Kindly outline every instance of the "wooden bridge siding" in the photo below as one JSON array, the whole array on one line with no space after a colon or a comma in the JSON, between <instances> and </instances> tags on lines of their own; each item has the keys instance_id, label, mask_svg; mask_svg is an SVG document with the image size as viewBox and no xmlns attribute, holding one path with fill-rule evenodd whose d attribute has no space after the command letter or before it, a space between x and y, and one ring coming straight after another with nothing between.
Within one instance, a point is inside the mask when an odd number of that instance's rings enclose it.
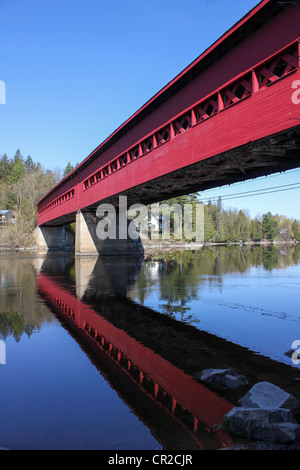
<instances>
[{"instance_id":1,"label":"wooden bridge siding","mask_svg":"<svg viewBox=\"0 0 300 470\"><path fill-rule=\"evenodd\" d=\"M190 129L140 158L85 191L80 187L80 199L82 208L103 198L128 189L189 165L265 137L269 135L295 126L297 122L290 119L289 113L294 113L295 105L291 102L292 90L291 85L296 78L300 78L299 72L288 77L238 103Z\"/></svg>"}]
</instances>

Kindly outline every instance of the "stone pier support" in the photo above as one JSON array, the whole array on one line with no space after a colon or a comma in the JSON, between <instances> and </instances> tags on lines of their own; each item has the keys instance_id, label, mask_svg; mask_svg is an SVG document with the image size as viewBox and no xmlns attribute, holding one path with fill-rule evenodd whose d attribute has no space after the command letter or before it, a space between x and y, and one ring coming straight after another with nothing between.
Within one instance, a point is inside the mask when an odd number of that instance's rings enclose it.
<instances>
[{"instance_id":1,"label":"stone pier support","mask_svg":"<svg viewBox=\"0 0 300 470\"><path fill-rule=\"evenodd\" d=\"M75 248L75 255L119 255L142 254L144 251L142 243L139 237L136 240L131 238L128 234L128 229L126 237L123 233L120 237L119 217L117 213L113 222L116 228L116 236L113 238L108 237L104 239L100 239L97 233L97 226L101 219L91 212L83 212L79 211L76 215L76 225ZM129 225L130 221L127 221L127 230Z\"/></svg>"},{"instance_id":2,"label":"stone pier support","mask_svg":"<svg viewBox=\"0 0 300 470\"><path fill-rule=\"evenodd\" d=\"M34 234L35 242L38 249L47 251L52 250L72 249L74 246L74 236L71 232L67 231L64 226L51 227L45 226L39 226L35 229Z\"/></svg>"}]
</instances>

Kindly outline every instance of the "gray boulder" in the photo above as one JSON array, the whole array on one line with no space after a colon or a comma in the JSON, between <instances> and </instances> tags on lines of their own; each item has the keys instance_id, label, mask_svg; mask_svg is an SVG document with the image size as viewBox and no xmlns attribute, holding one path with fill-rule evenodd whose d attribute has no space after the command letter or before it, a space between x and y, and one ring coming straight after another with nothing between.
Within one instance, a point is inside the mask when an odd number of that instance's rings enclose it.
<instances>
[{"instance_id":1,"label":"gray boulder","mask_svg":"<svg viewBox=\"0 0 300 470\"><path fill-rule=\"evenodd\" d=\"M203 382L221 390L229 390L239 388L248 384L248 382L245 376L239 374L235 371L230 369L206 369L199 373L194 375L194 378L200 379Z\"/></svg>"},{"instance_id":2,"label":"gray boulder","mask_svg":"<svg viewBox=\"0 0 300 470\"><path fill-rule=\"evenodd\" d=\"M294 397L288 393L284 391L278 387L268 382L259 382L250 389L246 395L239 400L240 405L245 408L259 408L266 409L285 408L293 410L298 413L300 409L300 402Z\"/></svg>"},{"instance_id":3,"label":"gray boulder","mask_svg":"<svg viewBox=\"0 0 300 470\"><path fill-rule=\"evenodd\" d=\"M259 440L271 442L280 442L285 443L300 440L300 427L293 418L293 413L291 410L282 408L278 409L244 408L236 407L224 416L224 426L228 431L248 438L254 440Z\"/></svg>"}]
</instances>

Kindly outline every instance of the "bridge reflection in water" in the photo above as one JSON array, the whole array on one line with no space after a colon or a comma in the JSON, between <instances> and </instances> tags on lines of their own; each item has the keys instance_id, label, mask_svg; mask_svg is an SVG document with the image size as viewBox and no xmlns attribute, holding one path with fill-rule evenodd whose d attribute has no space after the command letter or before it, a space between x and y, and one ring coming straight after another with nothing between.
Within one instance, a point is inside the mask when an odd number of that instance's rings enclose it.
<instances>
[{"instance_id":1,"label":"bridge reflection in water","mask_svg":"<svg viewBox=\"0 0 300 470\"><path fill-rule=\"evenodd\" d=\"M122 399L148 428L165 449L215 449L232 445L231 438L222 427L223 417L233 406L224 399L208 389L175 365L144 344L120 327L120 317L125 324L128 311L134 309L136 315L140 307L126 299L127 288L134 283L143 261L139 258L112 258L108 259L94 258L76 258L76 262L61 258L59 269L56 258L46 258L38 273L38 293L89 357L93 363ZM115 314L119 319L117 327L112 320ZM72 273L68 280L65 272Z\"/></svg>"}]
</instances>

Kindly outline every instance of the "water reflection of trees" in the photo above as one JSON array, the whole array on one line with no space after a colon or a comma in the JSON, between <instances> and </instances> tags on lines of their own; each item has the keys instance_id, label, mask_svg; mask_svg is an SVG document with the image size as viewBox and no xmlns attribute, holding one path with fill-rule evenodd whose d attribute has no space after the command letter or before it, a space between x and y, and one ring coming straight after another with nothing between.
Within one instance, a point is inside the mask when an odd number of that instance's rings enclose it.
<instances>
[{"instance_id":1,"label":"water reflection of trees","mask_svg":"<svg viewBox=\"0 0 300 470\"><path fill-rule=\"evenodd\" d=\"M36 327L25 323L25 320L22 314L18 312L0 312L0 337L4 339L12 335L18 343L25 332L29 338L31 336L32 332L36 330Z\"/></svg>"},{"instance_id":2,"label":"water reflection of trees","mask_svg":"<svg viewBox=\"0 0 300 470\"><path fill-rule=\"evenodd\" d=\"M282 269L298 264L300 259L300 245L284 245L276 246L272 245L238 246L231 246L213 246L194 251L178 251L154 254L148 257L138 277L135 288L135 294L139 301L143 304L146 296L150 295L153 287L158 287L161 302L160 306L161 312L188 323L193 323L197 320L187 313L189 309L188 303L199 296L201 284L214 282L218 279L218 285L222 286L222 278L224 274L244 273L252 267L260 267L265 270Z\"/></svg>"},{"instance_id":3,"label":"water reflection of trees","mask_svg":"<svg viewBox=\"0 0 300 470\"><path fill-rule=\"evenodd\" d=\"M53 317L46 307L41 302L37 302L36 291L37 291L36 272L30 259L6 256L5 258L0 258L0 338L5 339L10 336L14 337L18 342L24 333L29 337L35 331L39 330L43 323L53 321Z\"/></svg>"}]
</instances>

